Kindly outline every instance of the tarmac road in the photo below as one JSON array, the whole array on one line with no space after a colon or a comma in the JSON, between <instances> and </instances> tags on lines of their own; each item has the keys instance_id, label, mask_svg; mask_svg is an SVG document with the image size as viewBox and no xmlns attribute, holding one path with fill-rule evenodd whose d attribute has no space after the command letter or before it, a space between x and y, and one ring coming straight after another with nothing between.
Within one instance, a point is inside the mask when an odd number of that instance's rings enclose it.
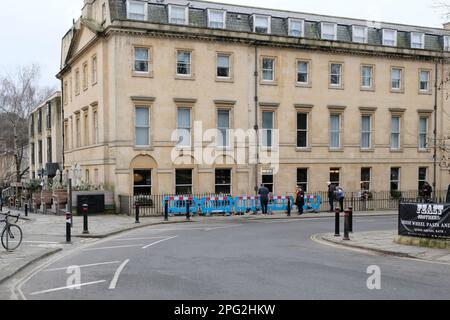
<instances>
[{"instance_id":1,"label":"tarmac road","mask_svg":"<svg viewBox=\"0 0 450 320\"><path fill-rule=\"evenodd\" d=\"M242 300L353 299L450 299L450 267L445 265L372 254L329 246L312 241L311 236L315 234L333 232L334 219L323 219L237 222L217 221L176 225L156 226L132 231L88 245L43 266L33 274L27 275L15 286L14 291L18 298L33 299L99 299L178 300ZM397 228L397 216L382 217L359 217L355 223L355 231L393 230ZM381 269L381 290L369 290L367 286L368 267L374 265ZM74 282L79 277L80 282Z\"/></svg>"}]
</instances>

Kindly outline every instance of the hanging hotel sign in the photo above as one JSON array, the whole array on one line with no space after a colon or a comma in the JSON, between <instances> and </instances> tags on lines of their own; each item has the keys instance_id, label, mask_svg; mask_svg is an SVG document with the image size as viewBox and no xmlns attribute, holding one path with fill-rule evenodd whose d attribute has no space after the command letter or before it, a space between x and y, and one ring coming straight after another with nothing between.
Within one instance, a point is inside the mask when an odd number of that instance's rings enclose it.
<instances>
[{"instance_id":1,"label":"hanging hotel sign","mask_svg":"<svg viewBox=\"0 0 450 320\"><path fill-rule=\"evenodd\" d=\"M399 235L404 236L424 237L431 238L446 238L450 239L450 204L400 204L399 221Z\"/></svg>"}]
</instances>

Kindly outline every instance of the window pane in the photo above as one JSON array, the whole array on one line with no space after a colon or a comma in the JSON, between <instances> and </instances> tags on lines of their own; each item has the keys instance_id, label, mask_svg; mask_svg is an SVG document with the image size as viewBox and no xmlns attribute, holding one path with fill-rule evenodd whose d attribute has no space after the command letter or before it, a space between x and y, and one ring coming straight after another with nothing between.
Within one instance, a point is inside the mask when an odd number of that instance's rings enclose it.
<instances>
[{"instance_id":1,"label":"window pane","mask_svg":"<svg viewBox=\"0 0 450 320\"><path fill-rule=\"evenodd\" d=\"M179 109L178 112L178 124L179 128L190 128L191 123L190 118L190 109Z\"/></svg>"},{"instance_id":2,"label":"window pane","mask_svg":"<svg viewBox=\"0 0 450 320\"><path fill-rule=\"evenodd\" d=\"M231 170L227 169L222 169L224 170L216 170L216 177L215 184L218 185L231 185Z\"/></svg>"},{"instance_id":3,"label":"window pane","mask_svg":"<svg viewBox=\"0 0 450 320\"><path fill-rule=\"evenodd\" d=\"M149 144L149 132L148 128L138 128L137 126L136 131L136 145L139 146L148 146Z\"/></svg>"},{"instance_id":4,"label":"window pane","mask_svg":"<svg viewBox=\"0 0 450 320\"><path fill-rule=\"evenodd\" d=\"M263 129L273 129L273 112L263 112Z\"/></svg>"},{"instance_id":5,"label":"window pane","mask_svg":"<svg viewBox=\"0 0 450 320\"><path fill-rule=\"evenodd\" d=\"M219 110L218 113L218 124L219 128L229 128L229 111L227 110Z\"/></svg>"},{"instance_id":6,"label":"window pane","mask_svg":"<svg viewBox=\"0 0 450 320\"><path fill-rule=\"evenodd\" d=\"M230 67L230 56L224 55L219 55L218 57L217 66L218 64L217 76L220 77L229 77L230 75L230 71L229 73Z\"/></svg>"},{"instance_id":7,"label":"window pane","mask_svg":"<svg viewBox=\"0 0 450 320\"><path fill-rule=\"evenodd\" d=\"M187 52L183 51L177 53L177 73L181 75L190 75L191 73L191 52Z\"/></svg>"},{"instance_id":8,"label":"window pane","mask_svg":"<svg viewBox=\"0 0 450 320\"><path fill-rule=\"evenodd\" d=\"M297 129L302 130L307 130L307 114L303 113L298 113L297 116Z\"/></svg>"},{"instance_id":9,"label":"window pane","mask_svg":"<svg viewBox=\"0 0 450 320\"><path fill-rule=\"evenodd\" d=\"M176 185L192 185L192 170L190 169L186 170L176 170Z\"/></svg>"},{"instance_id":10,"label":"window pane","mask_svg":"<svg viewBox=\"0 0 450 320\"><path fill-rule=\"evenodd\" d=\"M149 126L149 109L145 107L137 107L136 110L136 125L139 126Z\"/></svg>"}]
</instances>

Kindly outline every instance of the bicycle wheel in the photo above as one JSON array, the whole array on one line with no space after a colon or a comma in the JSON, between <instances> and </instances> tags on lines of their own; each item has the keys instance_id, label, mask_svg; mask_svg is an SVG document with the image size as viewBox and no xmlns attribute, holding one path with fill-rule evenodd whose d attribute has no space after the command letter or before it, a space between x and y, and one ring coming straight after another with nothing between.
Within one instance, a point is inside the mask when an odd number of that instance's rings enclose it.
<instances>
[{"instance_id":1,"label":"bicycle wheel","mask_svg":"<svg viewBox=\"0 0 450 320\"><path fill-rule=\"evenodd\" d=\"M1 241L4 248L9 251L13 251L19 247L21 245L22 239L23 234L21 229L19 226L11 224L6 228L3 231L1 237Z\"/></svg>"}]
</instances>

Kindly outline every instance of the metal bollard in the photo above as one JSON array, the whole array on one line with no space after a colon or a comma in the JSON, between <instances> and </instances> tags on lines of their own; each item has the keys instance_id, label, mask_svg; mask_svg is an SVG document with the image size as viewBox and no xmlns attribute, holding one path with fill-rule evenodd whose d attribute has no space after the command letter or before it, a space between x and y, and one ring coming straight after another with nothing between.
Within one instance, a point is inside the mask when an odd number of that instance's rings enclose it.
<instances>
[{"instance_id":1,"label":"metal bollard","mask_svg":"<svg viewBox=\"0 0 450 320\"><path fill-rule=\"evenodd\" d=\"M4 211L3 210L3 200L4 199L0 198L0 212Z\"/></svg>"},{"instance_id":2,"label":"metal bollard","mask_svg":"<svg viewBox=\"0 0 450 320\"><path fill-rule=\"evenodd\" d=\"M349 210L346 210L345 213L344 231L344 236L343 240L347 240L346 241L350 240L349 233L349 219L350 213L349 215Z\"/></svg>"},{"instance_id":3,"label":"metal bollard","mask_svg":"<svg viewBox=\"0 0 450 320\"><path fill-rule=\"evenodd\" d=\"M353 233L353 208L351 205L349 208L349 232L352 233Z\"/></svg>"},{"instance_id":4,"label":"metal bollard","mask_svg":"<svg viewBox=\"0 0 450 320\"><path fill-rule=\"evenodd\" d=\"M291 200L292 199L288 198L287 212L287 216L290 217L291 215Z\"/></svg>"},{"instance_id":5,"label":"metal bollard","mask_svg":"<svg viewBox=\"0 0 450 320\"><path fill-rule=\"evenodd\" d=\"M136 224L140 224L140 206L137 202L135 205L135 212L136 210L135 217L136 221L135 222Z\"/></svg>"},{"instance_id":6,"label":"metal bollard","mask_svg":"<svg viewBox=\"0 0 450 320\"><path fill-rule=\"evenodd\" d=\"M25 217L28 217L28 203L25 203Z\"/></svg>"},{"instance_id":7,"label":"metal bollard","mask_svg":"<svg viewBox=\"0 0 450 320\"><path fill-rule=\"evenodd\" d=\"M83 204L82 209L83 207L83 234L89 234L88 225L88 204Z\"/></svg>"},{"instance_id":8,"label":"metal bollard","mask_svg":"<svg viewBox=\"0 0 450 320\"><path fill-rule=\"evenodd\" d=\"M169 221L168 213L169 211L168 206L169 208L168 203L168 201L165 201L164 212L164 219L165 221Z\"/></svg>"},{"instance_id":9,"label":"metal bollard","mask_svg":"<svg viewBox=\"0 0 450 320\"><path fill-rule=\"evenodd\" d=\"M186 219L189 220L190 220L190 207L188 199L186 202Z\"/></svg>"},{"instance_id":10,"label":"metal bollard","mask_svg":"<svg viewBox=\"0 0 450 320\"><path fill-rule=\"evenodd\" d=\"M66 215L66 241L67 243L71 243L71 233L72 223L73 217L71 213L67 212Z\"/></svg>"},{"instance_id":11,"label":"metal bollard","mask_svg":"<svg viewBox=\"0 0 450 320\"><path fill-rule=\"evenodd\" d=\"M338 237L340 236L340 210L341 209L337 208L335 210L335 236Z\"/></svg>"}]
</instances>

